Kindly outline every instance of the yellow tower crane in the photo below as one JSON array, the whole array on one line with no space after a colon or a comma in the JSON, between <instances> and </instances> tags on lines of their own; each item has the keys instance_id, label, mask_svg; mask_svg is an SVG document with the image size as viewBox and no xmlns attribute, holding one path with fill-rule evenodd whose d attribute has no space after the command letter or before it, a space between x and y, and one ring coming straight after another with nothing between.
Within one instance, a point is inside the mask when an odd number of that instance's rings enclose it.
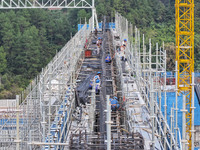
<instances>
[{"instance_id":1,"label":"yellow tower crane","mask_svg":"<svg viewBox=\"0 0 200 150\"><path fill-rule=\"evenodd\" d=\"M194 123L193 125L194 116L193 93L194 95L193 88L193 82L194 66L194 0L175 0L176 14L176 52L177 70L178 76L177 80L178 92L185 95L186 99L185 107L187 111L185 112L186 124L186 132L185 136L187 144L186 149L191 150L194 148L193 141L192 141L194 134L193 135L194 129L193 130Z\"/></svg>"}]
</instances>

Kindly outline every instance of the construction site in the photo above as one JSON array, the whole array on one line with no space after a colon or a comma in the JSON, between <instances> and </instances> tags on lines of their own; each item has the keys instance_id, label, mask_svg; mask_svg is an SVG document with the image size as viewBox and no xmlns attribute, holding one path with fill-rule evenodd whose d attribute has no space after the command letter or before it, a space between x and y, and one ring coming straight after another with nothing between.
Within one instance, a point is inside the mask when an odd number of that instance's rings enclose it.
<instances>
[{"instance_id":1,"label":"construction site","mask_svg":"<svg viewBox=\"0 0 200 150\"><path fill-rule=\"evenodd\" d=\"M92 16L89 21L81 24L79 30L54 57L42 71L21 94L16 96L16 99L0 101L0 150L104 150L198 150L200 146L200 87L198 83L199 73L194 73L194 25L194 15L192 15L194 7L194 2L189 0L176 2L176 53L176 68L170 72L167 72L167 57L164 40L162 46L157 43L152 43L151 39L145 41L145 35L134 25L130 23L127 19L117 12L113 18L109 16L104 16L103 20L98 20L94 2L91 4L85 0L76 1L72 0L68 3L67 1L54 1L44 4L37 0L33 2L28 0L22 1L18 4L13 0L3 0L0 9L35 8L88 8L92 10Z\"/></svg>"}]
</instances>

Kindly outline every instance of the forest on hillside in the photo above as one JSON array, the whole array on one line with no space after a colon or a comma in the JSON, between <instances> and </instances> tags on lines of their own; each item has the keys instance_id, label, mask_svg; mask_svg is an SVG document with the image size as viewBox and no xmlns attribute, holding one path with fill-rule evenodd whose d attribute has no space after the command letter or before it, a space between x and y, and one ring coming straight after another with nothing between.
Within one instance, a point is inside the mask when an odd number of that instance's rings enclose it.
<instances>
[{"instance_id":1,"label":"forest on hillside","mask_svg":"<svg viewBox=\"0 0 200 150\"><path fill-rule=\"evenodd\" d=\"M70 38L73 35L77 32L77 24L81 22L84 23L85 17L89 19L91 15L91 10L87 9L66 9L60 10L30 9L25 9L21 10L0 10L0 89L0 98L14 98L16 94L20 93L29 83L48 63L56 53L56 52L60 50ZM96 7L99 20L102 20L104 15L110 16L114 17L114 12L117 11L127 18L132 24L137 26L146 37L145 41L147 42L150 37L153 43L159 42L161 44L164 40L168 58L168 70L174 70L175 48L175 15L174 0L96 0ZM200 45L200 2L195 2L195 66L196 70L200 70L200 65L199 60L200 53L199 49Z\"/></svg>"}]
</instances>

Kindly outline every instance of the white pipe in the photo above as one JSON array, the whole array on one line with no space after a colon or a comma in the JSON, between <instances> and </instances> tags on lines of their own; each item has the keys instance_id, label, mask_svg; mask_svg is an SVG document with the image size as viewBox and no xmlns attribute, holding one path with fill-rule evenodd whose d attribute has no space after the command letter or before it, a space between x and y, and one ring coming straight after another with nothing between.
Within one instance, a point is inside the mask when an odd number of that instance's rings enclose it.
<instances>
[{"instance_id":1,"label":"white pipe","mask_svg":"<svg viewBox=\"0 0 200 150\"><path fill-rule=\"evenodd\" d=\"M175 129L175 147L178 148L177 146L178 136L178 67L177 69L178 65L176 60L176 66L175 70L176 74L175 79L176 84L175 85L176 97L176 101L175 104L176 102L175 106L176 104L175 108L176 107L175 109L176 113L175 124L176 122L175 126L176 124Z\"/></svg>"},{"instance_id":2,"label":"white pipe","mask_svg":"<svg viewBox=\"0 0 200 150\"><path fill-rule=\"evenodd\" d=\"M191 106L192 112L192 123L191 121L192 125L192 132L191 130L192 136L192 140L191 138L192 144L192 150L194 150L194 131L195 133L194 126L194 108L195 110L194 103L194 72L192 72L192 108Z\"/></svg>"},{"instance_id":3,"label":"white pipe","mask_svg":"<svg viewBox=\"0 0 200 150\"><path fill-rule=\"evenodd\" d=\"M95 16L94 12L95 14L95 9L94 11L95 7L94 4L95 6L95 2L96 1L92 0L92 32L94 29L94 21L95 21L94 17L95 19L94 14Z\"/></svg>"},{"instance_id":4,"label":"white pipe","mask_svg":"<svg viewBox=\"0 0 200 150\"><path fill-rule=\"evenodd\" d=\"M152 126L152 146L153 150L155 149L155 136L154 132L155 134L154 127L154 94L153 87L154 89L153 84L153 79L151 79L151 83L150 87L151 85L150 92L151 92L150 95L151 108L151 112Z\"/></svg>"},{"instance_id":5,"label":"white pipe","mask_svg":"<svg viewBox=\"0 0 200 150\"><path fill-rule=\"evenodd\" d=\"M167 103L166 88L166 50L164 50L164 42L163 44L163 50L165 51L164 55L165 59L164 57L165 63L165 68L164 83L164 110L165 112L164 113L165 117L164 132L164 136L166 140L167 138ZM166 141L164 141L164 149L167 149L166 145Z\"/></svg>"},{"instance_id":6,"label":"white pipe","mask_svg":"<svg viewBox=\"0 0 200 150\"><path fill-rule=\"evenodd\" d=\"M186 113L187 111L185 107L186 107L185 103L186 105L186 97L187 96L183 95L183 109L181 110L182 112L182 144L183 150L187 149L186 148L186 145L185 145L187 141L186 138Z\"/></svg>"},{"instance_id":7,"label":"white pipe","mask_svg":"<svg viewBox=\"0 0 200 150\"><path fill-rule=\"evenodd\" d=\"M20 142L19 137L20 139L19 134L19 95L17 95L16 98L17 111L16 120L16 124L17 122L16 127L17 132L16 137L16 150L19 150L19 144Z\"/></svg>"},{"instance_id":8,"label":"white pipe","mask_svg":"<svg viewBox=\"0 0 200 150\"><path fill-rule=\"evenodd\" d=\"M171 106L171 113L170 117L171 125L171 134L172 136L173 124L172 126L173 122L172 120L173 116L173 108ZM172 138L170 138L170 149L172 150Z\"/></svg>"},{"instance_id":9,"label":"white pipe","mask_svg":"<svg viewBox=\"0 0 200 150\"><path fill-rule=\"evenodd\" d=\"M107 150L111 150L111 122L112 124L111 119L111 109L110 100L110 96L109 95L105 96L107 97L107 122L106 120L107 128Z\"/></svg>"}]
</instances>

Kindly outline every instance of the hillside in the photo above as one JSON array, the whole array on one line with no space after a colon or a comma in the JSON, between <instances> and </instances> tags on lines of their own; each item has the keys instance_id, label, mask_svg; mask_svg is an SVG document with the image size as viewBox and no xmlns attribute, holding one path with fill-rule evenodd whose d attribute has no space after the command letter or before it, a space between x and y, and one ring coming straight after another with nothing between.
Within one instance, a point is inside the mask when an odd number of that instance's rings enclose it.
<instances>
[{"instance_id":1,"label":"hillside","mask_svg":"<svg viewBox=\"0 0 200 150\"><path fill-rule=\"evenodd\" d=\"M71 34L74 35L77 30L77 24L81 21L83 24L85 16L88 20L91 15L91 10L77 9L66 9L59 11L52 11L41 9L32 9L30 10L18 10L0 11L0 76L1 80L0 91L0 98L13 98L18 93L24 89L28 84L41 70L51 59L57 51L59 51L70 38ZM145 35L147 43L150 37L154 45L158 42L161 44L164 40L168 57L168 70L174 70L175 48L174 44L175 40L175 15L174 0L100 0L96 0L96 7L99 19L101 21L104 15L114 16L114 11L118 11L141 30ZM196 2L195 7L195 66L196 70L200 70L200 66L199 59L200 53L198 49L200 48L200 2Z\"/></svg>"}]
</instances>

